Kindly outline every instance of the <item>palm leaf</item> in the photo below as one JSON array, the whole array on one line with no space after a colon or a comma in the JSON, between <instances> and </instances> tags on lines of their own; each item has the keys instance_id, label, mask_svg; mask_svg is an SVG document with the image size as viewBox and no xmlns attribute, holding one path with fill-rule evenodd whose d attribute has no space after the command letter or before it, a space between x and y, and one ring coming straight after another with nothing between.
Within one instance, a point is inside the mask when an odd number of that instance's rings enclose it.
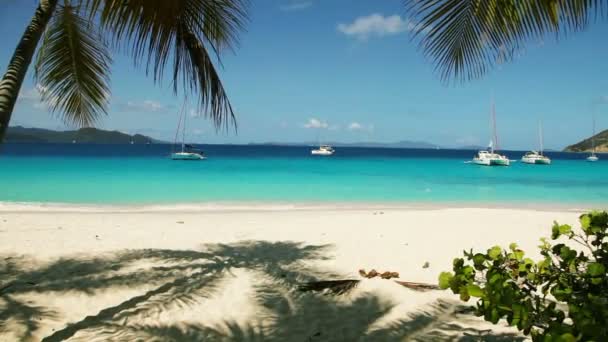
<instances>
[{"instance_id":1,"label":"palm leaf","mask_svg":"<svg viewBox=\"0 0 608 342\"><path fill-rule=\"evenodd\" d=\"M412 21L418 22L413 29L414 38L420 40L420 46L426 57L432 60L441 78L445 81L452 79L468 80L480 77L497 64L510 61L523 47L529 41L535 39L543 39L549 32L558 36L585 29L590 21L600 15L605 16L608 5L608 0L455 0L407 0L406 9Z\"/></svg>"},{"instance_id":2,"label":"palm leaf","mask_svg":"<svg viewBox=\"0 0 608 342\"><path fill-rule=\"evenodd\" d=\"M173 89L176 95L182 88L186 94L194 94L198 100L199 112L213 120L217 127L223 126L228 127L230 123L235 124L234 112L215 66L214 60L221 64L220 56L224 50L233 48L237 42L237 35L242 29L247 17L246 10L247 0L86 0L85 5L93 13L98 13L103 27L111 31L117 45L126 47L133 56L136 64L145 64L147 73L152 74L156 82L160 82L168 68L171 69Z\"/></svg>"},{"instance_id":3,"label":"palm leaf","mask_svg":"<svg viewBox=\"0 0 608 342\"><path fill-rule=\"evenodd\" d=\"M58 9L48 26L43 42L38 54L35 72L35 77L40 86L43 101L47 103L52 112L59 112L67 122L83 126L89 126L95 123L102 114L106 114L110 94L109 83L109 76L111 59L107 48L100 36L88 20L80 16L76 7L64 6Z\"/></svg>"},{"instance_id":4,"label":"palm leaf","mask_svg":"<svg viewBox=\"0 0 608 342\"><path fill-rule=\"evenodd\" d=\"M299 290L305 292L321 292L325 291L327 294L338 295L346 294L350 292L360 284L360 280L350 279L346 279L344 280L337 280L317 281L313 281L302 284L298 287Z\"/></svg>"}]
</instances>

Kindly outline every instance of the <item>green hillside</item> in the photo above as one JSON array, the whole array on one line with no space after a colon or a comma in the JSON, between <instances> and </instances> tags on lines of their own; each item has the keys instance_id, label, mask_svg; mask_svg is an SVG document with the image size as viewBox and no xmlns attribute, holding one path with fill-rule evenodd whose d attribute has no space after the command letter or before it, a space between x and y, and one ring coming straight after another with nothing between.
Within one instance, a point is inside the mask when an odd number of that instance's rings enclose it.
<instances>
[{"instance_id":1,"label":"green hillside","mask_svg":"<svg viewBox=\"0 0 608 342\"><path fill-rule=\"evenodd\" d=\"M13 127L9 127L5 141L15 143L71 143L75 141L79 143L112 144L128 144L132 142L135 144L158 143L164 142L139 134L131 135L117 131L109 131L92 128L82 128L77 130L67 131L57 131L45 129L33 128L25 128L18 125Z\"/></svg>"},{"instance_id":2,"label":"green hillside","mask_svg":"<svg viewBox=\"0 0 608 342\"><path fill-rule=\"evenodd\" d=\"M592 137L591 137L569 146L564 149L564 151L569 152L590 152L592 149ZM596 151L599 152L608 152L608 129L597 134L593 137L595 141Z\"/></svg>"}]
</instances>

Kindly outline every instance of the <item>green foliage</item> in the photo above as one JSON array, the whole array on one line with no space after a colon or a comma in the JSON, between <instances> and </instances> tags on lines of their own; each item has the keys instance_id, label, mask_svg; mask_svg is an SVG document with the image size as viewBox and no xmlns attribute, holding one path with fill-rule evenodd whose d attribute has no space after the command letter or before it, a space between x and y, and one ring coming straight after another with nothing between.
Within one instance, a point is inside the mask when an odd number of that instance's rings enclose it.
<instances>
[{"instance_id":1,"label":"green foliage","mask_svg":"<svg viewBox=\"0 0 608 342\"><path fill-rule=\"evenodd\" d=\"M217 66L221 66L221 54L237 45L239 33L243 30L247 20L248 0L240 0L65 0L55 10L49 23L44 29L46 34L38 51L36 66L36 79L44 100L51 111L60 115L69 123L84 127L92 125L107 112L110 98L111 47L131 55L136 65L140 66L159 83L169 74L174 93L192 97L197 104L197 113L212 120L217 128L236 126L235 114L219 74Z\"/></svg>"},{"instance_id":2,"label":"green foliage","mask_svg":"<svg viewBox=\"0 0 608 342\"><path fill-rule=\"evenodd\" d=\"M411 30L415 37L419 38L420 46L426 56L432 60L442 79L470 80L481 77L491 68L512 60L522 52L527 43L544 39L552 35L558 37L584 30L590 23L600 19L605 19L608 8L608 2L603 0L427 0L405 0L407 15L416 25Z\"/></svg>"},{"instance_id":3,"label":"green foliage","mask_svg":"<svg viewBox=\"0 0 608 342\"><path fill-rule=\"evenodd\" d=\"M100 34L92 24L73 6L59 6L48 26L36 63L35 76L44 100L52 112L61 112L66 122L83 127L92 126L107 110L110 92L109 79L111 59L109 51Z\"/></svg>"},{"instance_id":4,"label":"green foliage","mask_svg":"<svg viewBox=\"0 0 608 342\"><path fill-rule=\"evenodd\" d=\"M503 319L536 341L608 341L608 278L606 272L608 265L608 212L592 212L580 216L581 230L576 232L571 226L553 223L551 241L541 238L540 252L542 259L536 262L526 257L516 244L511 244L508 250L495 246L482 253L464 252L464 258L455 258L453 264L453 272L442 272L439 277L439 286L443 289L450 289L465 302L472 297L476 298L476 313L494 324Z\"/></svg>"}]
</instances>

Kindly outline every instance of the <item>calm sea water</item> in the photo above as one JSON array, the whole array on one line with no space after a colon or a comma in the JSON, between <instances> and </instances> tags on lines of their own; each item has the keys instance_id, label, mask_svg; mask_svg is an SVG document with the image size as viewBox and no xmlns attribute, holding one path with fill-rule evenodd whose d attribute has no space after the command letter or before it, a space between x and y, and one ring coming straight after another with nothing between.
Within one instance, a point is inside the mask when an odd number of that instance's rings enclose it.
<instances>
[{"instance_id":1,"label":"calm sea water","mask_svg":"<svg viewBox=\"0 0 608 342\"><path fill-rule=\"evenodd\" d=\"M201 162L173 161L167 158L172 147L165 145L63 145L7 144L0 154L0 201L106 204L152 204L218 202L387 202L421 203L542 204L558 203L571 205L602 206L608 204L608 156L596 163L584 162L585 155L555 152L547 154L553 158L553 166L528 165L518 162L507 168L478 166L464 163L472 158L474 151L361 148L338 148L336 154L330 158L309 156L310 147L201 145L209 159ZM521 159L522 152L505 152L512 159Z\"/></svg>"}]
</instances>

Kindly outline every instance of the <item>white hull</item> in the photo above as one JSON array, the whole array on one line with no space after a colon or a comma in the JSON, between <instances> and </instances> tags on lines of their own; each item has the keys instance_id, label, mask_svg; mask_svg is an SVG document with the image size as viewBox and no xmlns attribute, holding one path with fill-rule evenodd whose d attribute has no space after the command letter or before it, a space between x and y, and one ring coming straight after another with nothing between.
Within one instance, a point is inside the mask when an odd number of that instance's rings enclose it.
<instances>
[{"instance_id":1,"label":"white hull","mask_svg":"<svg viewBox=\"0 0 608 342\"><path fill-rule=\"evenodd\" d=\"M488 159L484 159L474 158L472 162L475 164L479 165L490 166L490 160Z\"/></svg>"},{"instance_id":2,"label":"white hull","mask_svg":"<svg viewBox=\"0 0 608 342\"><path fill-rule=\"evenodd\" d=\"M314 155L325 156L329 156L333 155L335 151L334 150L331 146L326 145L322 145L317 149L315 149L311 151L311 154Z\"/></svg>"},{"instance_id":3,"label":"white hull","mask_svg":"<svg viewBox=\"0 0 608 342\"><path fill-rule=\"evenodd\" d=\"M206 159L205 157L200 154L196 153L184 152L178 152L176 153L172 153L171 155L171 159L176 160L202 160Z\"/></svg>"},{"instance_id":4,"label":"white hull","mask_svg":"<svg viewBox=\"0 0 608 342\"><path fill-rule=\"evenodd\" d=\"M586 160L589 162L595 162L599 160L599 158L597 156L593 155L591 156L589 156Z\"/></svg>"},{"instance_id":5,"label":"white hull","mask_svg":"<svg viewBox=\"0 0 608 342\"><path fill-rule=\"evenodd\" d=\"M551 160L547 158L543 159L535 158L530 158L522 157L522 162L528 164L551 165Z\"/></svg>"},{"instance_id":6,"label":"white hull","mask_svg":"<svg viewBox=\"0 0 608 342\"><path fill-rule=\"evenodd\" d=\"M313 155L329 156L333 155L334 152L333 151L319 150L312 150L311 153Z\"/></svg>"},{"instance_id":7,"label":"white hull","mask_svg":"<svg viewBox=\"0 0 608 342\"><path fill-rule=\"evenodd\" d=\"M549 165L551 164L551 159L534 151L532 151L523 156L521 160L524 163L528 164Z\"/></svg>"},{"instance_id":8,"label":"white hull","mask_svg":"<svg viewBox=\"0 0 608 342\"><path fill-rule=\"evenodd\" d=\"M478 159L476 158L472 160L474 164L485 166L510 166L510 160L506 159Z\"/></svg>"},{"instance_id":9,"label":"white hull","mask_svg":"<svg viewBox=\"0 0 608 342\"><path fill-rule=\"evenodd\" d=\"M485 151L480 151L477 156L473 158L472 162L475 164L485 166L510 166L510 160L506 157L502 155Z\"/></svg>"}]
</instances>

